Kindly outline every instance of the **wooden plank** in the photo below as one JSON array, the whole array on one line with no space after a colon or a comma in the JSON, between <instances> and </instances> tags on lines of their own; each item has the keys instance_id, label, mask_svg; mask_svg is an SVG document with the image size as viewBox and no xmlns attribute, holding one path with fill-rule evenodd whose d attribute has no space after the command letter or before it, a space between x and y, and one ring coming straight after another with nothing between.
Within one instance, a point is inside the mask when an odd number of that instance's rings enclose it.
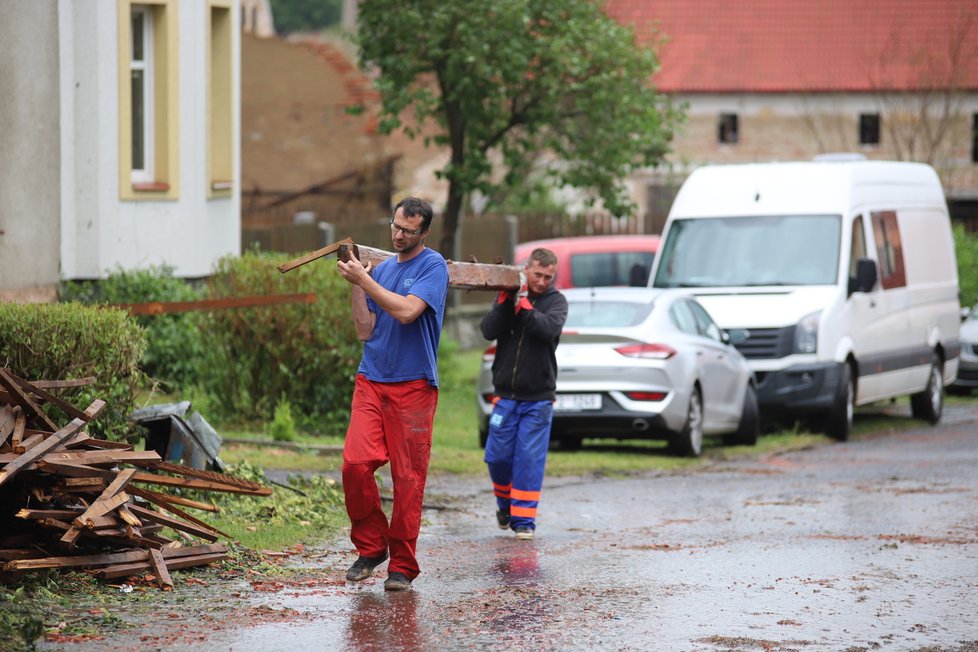
<instances>
[{"instance_id":1,"label":"wooden plank","mask_svg":"<svg viewBox=\"0 0 978 652\"><path fill-rule=\"evenodd\" d=\"M13 446L14 453L21 454L33 448L45 439L44 435L38 433L33 435Z\"/></svg>"},{"instance_id":2,"label":"wooden plank","mask_svg":"<svg viewBox=\"0 0 978 652\"><path fill-rule=\"evenodd\" d=\"M149 560L152 568L157 577L157 582L160 587L173 587L173 581L170 575L165 561L160 550L149 549Z\"/></svg>"},{"instance_id":3,"label":"wooden plank","mask_svg":"<svg viewBox=\"0 0 978 652\"><path fill-rule=\"evenodd\" d=\"M50 461L43 458L36 462L36 467L40 470L48 473L52 473L67 477L92 477L111 478L115 476L115 472L108 470L96 468L78 463L60 462Z\"/></svg>"},{"instance_id":4,"label":"wooden plank","mask_svg":"<svg viewBox=\"0 0 978 652\"><path fill-rule=\"evenodd\" d=\"M24 390L42 398L49 403L56 406L73 418L78 418L88 422L97 416L106 406L106 402L100 399L96 399L84 411L80 410L70 403L38 386L16 376L12 376L12 379Z\"/></svg>"},{"instance_id":5,"label":"wooden plank","mask_svg":"<svg viewBox=\"0 0 978 652\"><path fill-rule=\"evenodd\" d=\"M0 383L8 392L14 401L33 417L38 419L48 427L52 433L58 430L57 426L24 391L14 379L16 378L7 368L0 368Z\"/></svg>"},{"instance_id":6,"label":"wooden plank","mask_svg":"<svg viewBox=\"0 0 978 652\"><path fill-rule=\"evenodd\" d=\"M85 426L85 422L79 419L75 419L69 424L46 439L7 464L0 472L0 486L24 467L54 449ZM5 372L0 368L0 377Z\"/></svg>"},{"instance_id":7,"label":"wooden plank","mask_svg":"<svg viewBox=\"0 0 978 652\"><path fill-rule=\"evenodd\" d=\"M142 523L131 511L126 505L121 505L117 508L116 512L122 520L132 527L142 527Z\"/></svg>"},{"instance_id":8,"label":"wooden plank","mask_svg":"<svg viewBox=\"0 0 978 652\"><path fill-rule=\"evenodd\" d=\"M217 531L207 525L200 525L184 522L149 509L133 505L129 507L136 516L151 522L162 524L174 530L181 531L211 541L215 541L218 537Z\"/></svg>"},{"instance_id":9,"label":"wooden plank","mask_svg":"<svg viewBox=\"0 0 978 652\"><path fill-rule=\"evenodd\" d=\"M255 490L206 480L170 477L149 473L143 473L137 472L132 481L137 483L152 484L189 489L196 489L229 493L266 496L271 495L273 489L265 487Z\"/></svg>"},{"instance_id":10,"label":"wooden plank","mask_svg":"<svg viewBox=\"0 0 978 652\"><path fill-rule=\"evenodd\" d=\"M15 420L14 429L11 436L10 443L11 447L15 448L23 438L26 432L26 416L22 409L18 407L15 408Z\"/></svg>"},{"instance_id":11,"label":"wooden plank","mask_svg":"<svg viewBox=\"0 0 978 652\"><path fill-rule=\"evenodd\" d=\"M85 377L80 379L60 380L36 380L28 381L35 387L43 389L59 389L80 387L89 385L95 383L96 377Z\"/></svg>"},{"instance_id":12,"label":"wooden plank","mask_svg":"<svg viewBox=\"0 0 978 652\"><path fill-rule=\"evenodd\" d=\"M114 510L119 506L130 500L130 495L125 492L123 492L104 499L101 498L97 500L81 515L73 520L73 524L79 527L94 528L94 518L104 515Z\"/></svg>"},{"instance_id":13,"label":"wooden plank","mask_svg":"<svg viewBox=\"0 0 978 652\"><path fill-rule=\"evenodd\" d=\"M166 560L166 566L168 570L174 570L203 565L223 560L227 557L226 552L187 556L174 559L165 557L166 547L162 551ZM128 576L151 568L149 560L145 560L137 562L101 568L92 573L100 579L109 579Z\"/></svg>"},{"instance_id":14,"label":"wooden plank","mask_svg":"<svg viewBox=\"0 0 978 652\"><path fill-rule=\"evenodd\" d=\"M139 560L145 560L145 551L130 551L126 552L84 555L57 556L26 560L14 560L3 565L2 569L6 571L31 570L50 568L85 567L123 563L127 563ZM191 556L225 553L227 547L223 544L201 544L201 545L172 548L163 548L162 553L167 560Z\"/></svg>"},{"instance_id":15,"label":"wooden plank","mask_svg":"<svg viewBox=\"0 0 978 652\"><path fill-rule=\"evenodd\" d=\"M172 497L141 489L132 486L130 490L133 495L140 497L188 521L209 529L229 539L233 538L228 534L176 507L172 503Z\"/></svg>"},{"instance_id":16,"label":"wooden plank","mask_svg":"<svg viewBox=\"0 0 978 652\"><path fill-rule=\"evenodd\" d=\"M521 282L520 277L521 267L495 264L459 262L448 260L449 287L456 289L497 291L519 289ZM362 245L358 245L361 263L371 263L374 267L395 254L391 252Z\"/></svg>"},{"instance_id":17,"label":"wooden plank","mask_svg":"<svg viewBox=\"0 0 978 652\"><path fill-rule=\"evenodd\" d=\"M151 302L135 304L110 304L106 306L127 310L133 315L153 315L238 308L257 307L263 307L293 303L311 304L318 300L316 293L291 293L289 294L261 295L238 297L228 297L217 299L175 302Z\"/></svg>"},{"instance_id":18,"label":"wooden plank","mask_svg":"<svg viewBox=\"0 0 978 652\"><path fill-rule=\"evenodd\" d=\"M15 406L9 405L2 405L0 408L0 446L3 446L8 438L13 434L16 420L14 412Z\"/></svg>"},{"instance_id":19,"label":"wooden plank","mask_svg":"<svg viewBox=\"0 0 978 652\"><path fill-rule=\"evenodd\" d=\"M277 266L278 271L283 274L291 270L323 257L334 253L338 251L340 245L354 245L352 238L347 237L288 262Z\"/></svg>"}]
</instances>

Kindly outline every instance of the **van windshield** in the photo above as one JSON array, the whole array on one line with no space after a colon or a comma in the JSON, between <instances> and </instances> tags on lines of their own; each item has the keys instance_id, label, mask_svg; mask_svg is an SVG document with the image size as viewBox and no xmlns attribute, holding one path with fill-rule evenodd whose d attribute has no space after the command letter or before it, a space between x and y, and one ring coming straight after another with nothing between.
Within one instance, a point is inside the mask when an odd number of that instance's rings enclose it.
<instances>
[{"instance_id":1,"label":"van windshield","mask_svg":"<svg viewBox=\"0 0 978 652\"><path fill-rule=\"evenodd\" d=\"M681 287L787 286L800 285L835 285L838 276L841 217L837 215L787 215L777 216L735 217L675 220L670 227L667 238L659 254L660 260L653 286L662 288Z\"/></svg>"}]
</instances>

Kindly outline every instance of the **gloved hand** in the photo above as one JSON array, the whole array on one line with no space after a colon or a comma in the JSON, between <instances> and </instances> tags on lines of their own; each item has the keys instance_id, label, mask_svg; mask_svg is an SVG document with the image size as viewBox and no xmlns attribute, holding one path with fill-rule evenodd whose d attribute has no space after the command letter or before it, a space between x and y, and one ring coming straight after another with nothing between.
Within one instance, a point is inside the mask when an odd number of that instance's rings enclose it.
<instances>
[{"instance_id":1,"label":"gloved hand","mask_svg":"<svg viewBox=\"0 0 978 652\"><path fill-rule=\"evenodd\" d=\"M507 301L515 301L514 296L515 293L511 291L499 291L497 296L496 303L499 304L505 303Z\"/></svg>"},{"instance_id":2,"label":"gloved hand","mask_svg":"<svg viewBox=\"0 0 978 652\"><path fill-rule=\"evenodd\" d=\"M517 315L522 309L532 310L533 307L528 298L528 286L525 274L521 269L520 274L520 281L521 285L514 297L514 311Z\"/></svg>"}]
</instances>

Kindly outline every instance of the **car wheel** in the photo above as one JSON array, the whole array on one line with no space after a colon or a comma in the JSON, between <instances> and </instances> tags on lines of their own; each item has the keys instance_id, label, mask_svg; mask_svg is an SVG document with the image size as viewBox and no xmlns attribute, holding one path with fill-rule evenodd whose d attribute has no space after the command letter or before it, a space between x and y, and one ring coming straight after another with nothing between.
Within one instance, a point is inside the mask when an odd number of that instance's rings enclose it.
<instances>
[{"instance_id":1,"label":"car wheel","mask_svg":"<svg viewBox=\"0 0 978 652\"><path fill-rule=\"evenodd\" d=\"M702 453L703 433L703 415L702 400L698 387L694 387L689 399L686 422L681 432L673 436L671 443L673 451L680 456L698 457Z\"/></svg>"},{"instance_id":2,"label":"car wheel","mask_svg":"<svg viewBox=\"0 0 978 652\"><path fill-rule=\"evenodd\" d=\"M848 441L852 429L854 410L855 390L852 369L848 363L843 363L840 380L835 402L828 417L826 425L826 433L831 437L839 441Z\"/></svg>"},{"instance_id":3,"label":"car wheel","mask_svg":"<svg viewBox=\"0 0 978 652\"><path fill-rule=\"evenodd\" d=\"M923 392L911 395L911 407L913 416L933 424L938 423L942 415L944 400L943 374L939 359L935 355L932 361L929 380Z\"/></svg>"},{"instance_id":4,"label":"car wheel","mask_svg":"<svg viewBox=\"0 0 978 652\"><path fill-rule=\"evenodd\" d=\"M752 384L748 383L745 393L744 403L738 428L735 432L724 435L722 440L729 445L756 445L760 429L760 418L756 390Z\"/></svg>"}]
</instances>

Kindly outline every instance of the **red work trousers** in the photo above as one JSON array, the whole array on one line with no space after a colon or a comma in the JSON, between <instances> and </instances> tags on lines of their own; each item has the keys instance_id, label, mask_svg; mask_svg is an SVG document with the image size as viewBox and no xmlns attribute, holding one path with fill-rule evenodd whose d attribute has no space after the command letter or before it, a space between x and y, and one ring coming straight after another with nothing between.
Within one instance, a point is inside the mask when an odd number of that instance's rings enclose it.
<instances>
[{"instance_id":1,"label":"red work trousers","mask_svg":"<svg viewBox=\"0 0 978 652\"><path fill-rule=\"evenodd\" d=\"M423 497L432 441L432 426L438 398L437 389L424 380L390 383L373 382L358 374L356 379L351 409L351 418L344 445L342 473L346 507L351 523L351 540L361 556L376 557L390 553L388 572L400 572L413 580L420 572L415 553L421 521ZM393 486L393 506L389 523L383 509L374 472L390 460Z\"/></svg>"}]
</instances>

